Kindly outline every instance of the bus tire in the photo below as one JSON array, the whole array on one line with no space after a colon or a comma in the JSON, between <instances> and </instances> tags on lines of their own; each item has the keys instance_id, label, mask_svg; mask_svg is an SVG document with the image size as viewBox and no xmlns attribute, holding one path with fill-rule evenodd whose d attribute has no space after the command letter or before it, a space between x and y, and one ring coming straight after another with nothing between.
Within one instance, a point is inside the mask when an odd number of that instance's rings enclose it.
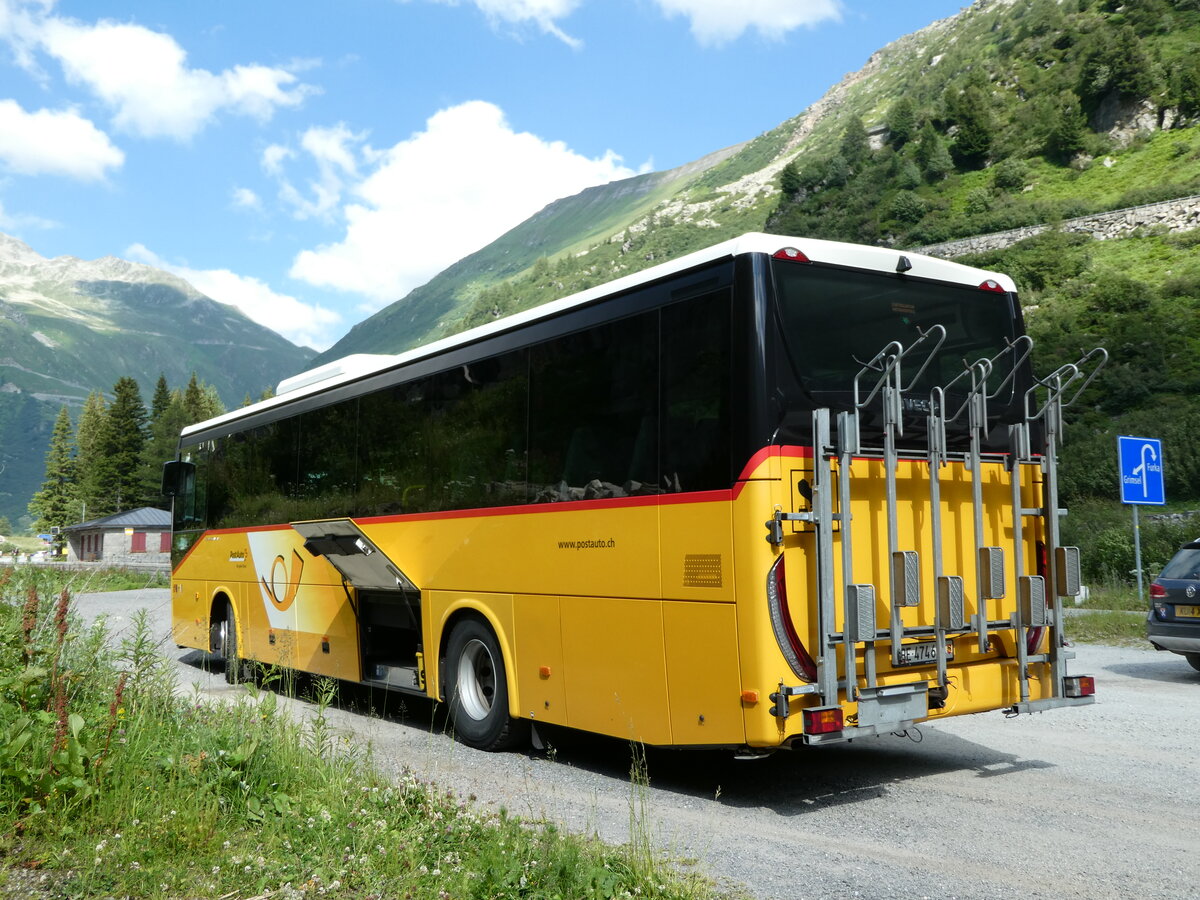
<instances>
[{"instance_id":1,"label":"bus tire","mask_svg":"<svg viewBox=\"0 0 1200 900\"><path fill-rule=\"evenodd\" d=\"M224 676L227 683L232 684L238 684L245 681L245 665L238 652L237 632L233 606L230 601L226 601L224 624L224 639L222 643L222 653L225 664Z\"/></svg>"},{"instance_id":2,"label":"bus tire","mask_svg":"<svg viewBox=\"0 0 1200 900\"><path fill-rule=\"evenodd\" d=\"M452 628L447 645L445 695L449 703L449 715L456 738L466 745L483 750L504 750L519 745L527 731L527 723L510 718L508 711L508 688L503 657L498 641L489 626L477 618L468 618L460 621Z\"/></svg>"},{"instance_id":3,"label":"bus tire","mask_svg":"<svg viewBox=\"0 0 1200 900\"><path fill-rule=\"evenodd\" d=\"M1193 669L1200 671L1200 652L1189 652L1184 654L1187 661Z\"/></svg>"}]
</instances>

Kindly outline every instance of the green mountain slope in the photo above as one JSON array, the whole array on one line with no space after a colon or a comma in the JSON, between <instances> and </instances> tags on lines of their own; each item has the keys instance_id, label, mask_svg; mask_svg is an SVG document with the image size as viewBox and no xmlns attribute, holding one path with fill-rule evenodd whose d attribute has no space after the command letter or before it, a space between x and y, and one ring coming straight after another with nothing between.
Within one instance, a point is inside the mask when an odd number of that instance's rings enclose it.
<instances>
[{"instance_id":1,"label":"green mountain slope","mask_svg":"<svg viewBox=\"0 0 1200 900\"><path fill-rule=\"evenodd\" d=\"M193 372L217 390L226 406L237 406L247 394L256 396L283 377L303 368L314 353L249 320L235 308L213 301L179 278L151 267L114 258L86 261L68 257L47 260L16 239L0 234L0 513L16 523L26 514L25 506L42 479L50 428L62 404L77 408L92 390L109 391L120 376L136 378L147 404L160 373L172 386L185 386Z\"/></svg>"},{"instance_id":2,"label":"green mountain slope","mask_svg":"<svg viewBox=\"0 0 1200 900\"><path fill-rule=\"evenodd\" d=\"M623 226L630 219L642 216L676 192L680 186L737 152L737 148L713 153L701 160L667 172L652 173L593 188L555 202L481 250L464 258L424 285L359 324L329 350L310 361L311 367L354 353L392 353L419 344L452 327L464 306L474 301L483 289L523 273L536 259L578 252Z\"/></svg>"},{"instance_id":3,"label":"green mountain slope","mask_svg":"<svg viewBox=\"0 0 1200 900\"><path fill-rule=\"evenodd\" d=\"M887 45L805 112L717 159L711 157L690 168L598 187L558 202L366 321L314 363L356 352L395 352L504 314L542 303L745 231L758 230L911 246L1200 191L1200 139L1191 124L1200 108L1200 7L1194 0L979 0L958 14Z\"/></svg>"}]
</instances>

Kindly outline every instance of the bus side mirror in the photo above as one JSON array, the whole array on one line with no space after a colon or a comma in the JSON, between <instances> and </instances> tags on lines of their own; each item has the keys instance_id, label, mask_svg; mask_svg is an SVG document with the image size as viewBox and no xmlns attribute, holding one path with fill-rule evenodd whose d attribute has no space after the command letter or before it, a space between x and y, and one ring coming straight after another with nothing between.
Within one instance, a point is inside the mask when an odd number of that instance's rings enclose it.
<instances>
[{"instance_id":1,"label":"bus side mirror","mask_svg":"<svg viewBox=\"0 0 1200 900\"><path fill-rule=\"evenodd\" d=\"M174 497L184 493L195 470L195 463L179 460L172 460L163 464L161 492L164 496Z\"/></svg>"}]
</instances>

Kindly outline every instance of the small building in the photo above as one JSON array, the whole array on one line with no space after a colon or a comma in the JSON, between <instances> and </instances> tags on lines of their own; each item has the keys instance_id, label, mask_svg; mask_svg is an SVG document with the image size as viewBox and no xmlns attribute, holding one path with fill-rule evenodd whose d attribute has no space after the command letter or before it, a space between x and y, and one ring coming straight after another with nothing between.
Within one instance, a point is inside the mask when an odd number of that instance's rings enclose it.
<instances>
[{"instance_id":1,"label":"small building","mask_svg":"<svg viewBox=\"0 0 1200 900\"><path fill-rule=\"evenodd\" d=\"M143 508L117 513L95 520L66 527L61 530L66 538L67 563L98 562L114 566L170 566L171 533L171 513L152 507Z\"/></svg>"}]
</instances>

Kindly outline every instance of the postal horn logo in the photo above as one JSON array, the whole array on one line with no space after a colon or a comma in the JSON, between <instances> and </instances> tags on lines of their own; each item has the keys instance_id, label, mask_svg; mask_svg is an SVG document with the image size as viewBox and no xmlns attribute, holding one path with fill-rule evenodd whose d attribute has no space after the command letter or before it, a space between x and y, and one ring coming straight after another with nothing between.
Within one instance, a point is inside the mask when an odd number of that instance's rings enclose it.
<instances>
[{"instance_id":1,"label":"postal horn logo","mask_svg":"<svg viewBox=\"0 0 1200 900\"><path fill-rule=\"evenodd\" d=\"M263 590L279 611L286 611L294 602L300 583L304 565L304 561L297 551L292 550L292 563L290 572L284 555L277 555L271 566L269 583L266 577L261 578Z\"/></svg>"}]
</instances>

